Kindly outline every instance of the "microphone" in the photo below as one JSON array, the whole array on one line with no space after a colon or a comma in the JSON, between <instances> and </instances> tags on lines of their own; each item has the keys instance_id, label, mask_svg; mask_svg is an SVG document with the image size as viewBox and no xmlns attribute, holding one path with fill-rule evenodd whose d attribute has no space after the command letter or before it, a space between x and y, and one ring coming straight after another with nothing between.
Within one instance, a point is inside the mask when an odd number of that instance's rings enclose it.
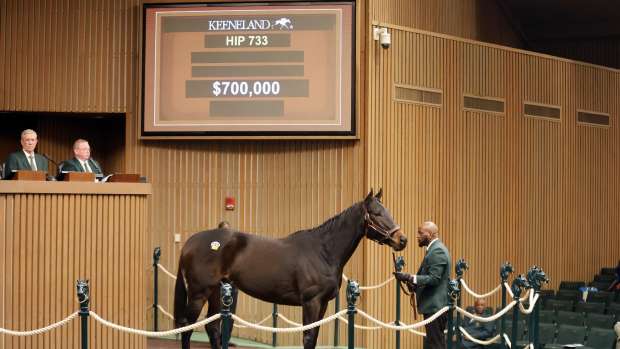
<instances>
[{"instance_id":1,"label":"microphone","mask_svg":"<svg viewBox=\"0 0 620 349\"><path fill-rule=\"evenodd\" d=\"M49 161L53 163L57 168L57 169L59 168L59 164L51 158L46 154L44 153L40 153L40 155L41 155Z\"/></svg>"},{"instance_id":2,"label":"microphone","mask_svg":"<svg viewBox=\"0 0 620 349\"><path fill-rule=\"evenodd\" d=\"M40 153L44 158L51 162L56 166L57 172L57 176L59 176L61 174L60 165L46 154L44 153ZM48 180L56 180L56 178L49 176Z\"/></svg>"}]
</instances>

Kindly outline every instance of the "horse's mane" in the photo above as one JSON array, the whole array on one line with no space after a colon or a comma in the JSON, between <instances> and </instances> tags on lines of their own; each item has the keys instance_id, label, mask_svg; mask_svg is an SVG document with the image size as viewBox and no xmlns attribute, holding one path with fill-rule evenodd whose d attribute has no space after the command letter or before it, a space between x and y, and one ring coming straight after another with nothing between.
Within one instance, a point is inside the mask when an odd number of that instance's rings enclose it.
<instances>
[{"instance_id":1,"label":"horse's mane","mask_svg":"<svg viewBox=\"0 0 620 349\"><path fill-rule=\"evenodd\" d=\"M298 236L302 234L316 234L321 235L330 230L331 230L335 223L349 216L356 209L358 209L362 202L358 202L349 207L343 211L330 218L317 227L308 229L301 230L290 234L285 238L293 238Z\"/></svg>"}]
</instances>

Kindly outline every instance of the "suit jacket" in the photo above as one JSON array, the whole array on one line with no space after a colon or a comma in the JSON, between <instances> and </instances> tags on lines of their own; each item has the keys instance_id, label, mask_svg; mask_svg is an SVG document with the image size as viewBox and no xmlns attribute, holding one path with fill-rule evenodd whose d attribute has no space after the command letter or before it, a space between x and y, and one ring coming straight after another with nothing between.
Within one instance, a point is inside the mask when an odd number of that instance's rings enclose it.
<instances>
[{"instance_id":1,"label":"suit jacket","mask_svg":"<svg viewBox=\"0 0 620 349\"><path fill-rule=\"evenodd\" d=\"M76 158L71 158L73 159L66 160L61 163L61 171L82 172L86 172L79 160ZM91 158L87 161L93 173L102 175L103 173L102 169L98 162Z\"/></svg>"},{"instance_id":2,"label":"suit jacket","mask_svg":"<svg viewBox=\"0 0 620 349\"><path fill-rule=\"evenodd\" d=\"M427 252L416 275L416 279L417 285L415 290L417 299L418 311L423 314L433 314L448 304L448 287L451 265L449 252L446 247L441 241L437 240L431 246Z\"/></svg>"},{"instance_id":3,"label":"suit jacket","mask_svg":"<svg viewBox=\"0 0 620 349\"><path fill-rule=\"evenodd\" d=\"M20 150L10 154L7 159L5 163L4 174L4 178L6 179L12 176L12 171L17 170L31 170L31 167L26 156L23 151L24 150ZM48 172L48 160L40 154L35 153L34 157L36 165L38 171Z\"/></svg>"}]
</instances>

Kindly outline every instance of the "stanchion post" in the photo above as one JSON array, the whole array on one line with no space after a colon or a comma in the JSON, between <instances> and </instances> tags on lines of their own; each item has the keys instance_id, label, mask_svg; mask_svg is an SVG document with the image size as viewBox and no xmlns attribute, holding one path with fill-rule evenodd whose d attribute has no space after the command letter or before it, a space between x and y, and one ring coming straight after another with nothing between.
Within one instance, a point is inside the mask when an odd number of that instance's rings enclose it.
<instances>
[{"instance_id":1,"label":"stanchion post","mask_svg":"<svg viewBox=\"0 0 620 349\"><path fill-rule=\"evenodd\" d=\"M153 254L153 331L158 331L158 266L160 259L161 255L161 251L160 247L155 247Z\"/></svg>"},{"instance_id":2,"label":"stanchion post","mask_svg":"<svg viewBox=\"0 0 620 349\"><path fill-rule=\"evenodd\" d=\"M232 324L231 319L231 308L233 301L232 286L228 283L222 282L220 292L222 304L221 316L222 322L222 349L228 349L229 347L230 336L231 334L230 328Z\"/></svg>"},{"instance_id":3,"label":"stanchion post","mask_svg":"<svg viewBox=\"0 0 620 349\"><path fill-rule=\"evenodd\" d=\"M278 313L278 308L276 303L273 303L272 314L272 327L276 328L277 327ZM277 346L277 334L278 333L274 332L272 334L272 346L275 347Z\"/></svg>"},{"instance_id":4,"label":"stanchion post","mask_svg":"<svg viewBox=\"0 0 620 349\"><path fill-rule=\"evenodd\" d=\"M334 337L333 344L334 348L337 348L339 344L339 319L334 320ZM334 303L334 314L338 313L340 310L340 293L338 289L338 293L336 295Z\"/></svg>"},{"instance_id":5,"label":"stanchion post","mask_svg":"<svg viewBox=\"0 0 620 349\"><path fill-rule=\"evenodd\" d=\"M507 303L506 301L507 291L505 286L504 286L507 281L509 276L514 270L512 265L507 261L500 267L501 288L502 292L501 299L501 309L505 308ZM502 316L500 320L500 332L499 330L501 340L502 348L507 348L507 344L503 335L505 332L505 316Z\"/></svg>"},{"instance_id":6,"label":"stanchion post","mask_svg":"<svg viewBox=\"0 0 620 349\"><path fill-rule=\"evenodd\" d=\"M469 269L468 263L462 258L456 262L455 267L456 280L458 283L459 292L457 294L456 302L456 306L461 307L461 295L460 291L462 284L462 280L463 274L465 270ZM456 349L462 347L462 336L460 330L456 330ZM456 318L456 329L460 328L461 324L461 317L460 313L457 313Z\"/></svg>"},{"instance_id":7,"label":"stanchion post","mask_svg":"<svg viewBox=\"0 0 620 349\"><path fill-rule=\"evenodd\" d=\"M460 296L460 283L456 280L451 280L448 285L448 305L449 307L447 317L447 349L452 349L453 345L454 338L454 323L453 319L456 301ZM457 332L460 333L460 329L457 328Z\"/></svg>"},{"instance_id":8,"label":"stanchion post","mask_svg":"<svg viewBox=\"0 0 620 349\"><path fill-rule=\"evenodd\" d=\"M513 314L511 336L512 346L515 347L517 346L516 341L517 341L518 333L519 310L520 298L522 291L522 289L528 287L527 280L522 276L524 275L520 275L513 280L511 288L513 293L513 299L516 303L513 309Z\"/></svg>"},{"instance_id":9,"label":"stanchion post","mask_svg":"<svg viewBox=\"0 0 620 349\"><path fill-rule=\"evenodd\" d=\"M396 287L396 314L395 325L401 325L400 321L401 317L401 302L400 281L395 279ZM403 268L404 268L405 264L404 258L402 256L398 256L394 262L394 267L397 272L402 272ZM400 331L395 331L395 348L400 349L400 338L401 334Z\"/></svg>"},{"instance_id":10,"label":"stanchion post","mask_svg":"<svg viewBox=\"0 0 620 349\"><path fill-rule=\"evenodd\" d=\"M349 280L347 286L347 299L348 329L348 349L355 349L355 335L354 318L356 311L355 303L360 294L359 284L355 281Z\"/></svg>"},{"instance_id":11,"label":"stanchion post","mask_svg":"<svg viewBox=\"0 0 620 349\"><path fill-rule=\"evenodd\" d=\"M79 315L81 319L81 349L88 349L88 328L89 306L89 280L78 280L76 285L77 295L80 306Z\"/></svg>"},{"instance_id":12,"label":"stanchion post","mask_svg":"<svg viewBox=\"0 0 620 349\"><path fill-rule=\"evenodd\" d=\"M542 282L548 283L549 279L541 268L537 266L532 266L534 267L530 268L527 274L527 279L528 283L531 288L531 292L534 292L534 296L538 295L540 300L540 291L542 287ZM539 336L539 320L540 302L537 301L534 306L534 310L530 315L530 330L532 334L530 337L530 342L534 344L534 349L540 349Z\"/></svg>"}]
</instances>

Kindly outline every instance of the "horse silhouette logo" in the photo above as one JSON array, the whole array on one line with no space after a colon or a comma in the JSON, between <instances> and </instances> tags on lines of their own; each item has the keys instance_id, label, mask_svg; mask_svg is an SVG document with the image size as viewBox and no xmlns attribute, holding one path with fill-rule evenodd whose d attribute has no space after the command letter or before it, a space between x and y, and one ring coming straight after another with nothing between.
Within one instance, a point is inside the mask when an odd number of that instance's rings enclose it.
<instances>
[{"instance_id":1,"label":"horse silhouette logo","mask_svg":"<svg viewBox=\"0 0 620 349\"><path fill-rule=\"evenodd\" d=\"M284 30L285 29L289 30L293 29L293 27L291 19L287 18L280 18L274 22L274 26L277 26L280 30Z\"/></svg>"}]
</instances>

